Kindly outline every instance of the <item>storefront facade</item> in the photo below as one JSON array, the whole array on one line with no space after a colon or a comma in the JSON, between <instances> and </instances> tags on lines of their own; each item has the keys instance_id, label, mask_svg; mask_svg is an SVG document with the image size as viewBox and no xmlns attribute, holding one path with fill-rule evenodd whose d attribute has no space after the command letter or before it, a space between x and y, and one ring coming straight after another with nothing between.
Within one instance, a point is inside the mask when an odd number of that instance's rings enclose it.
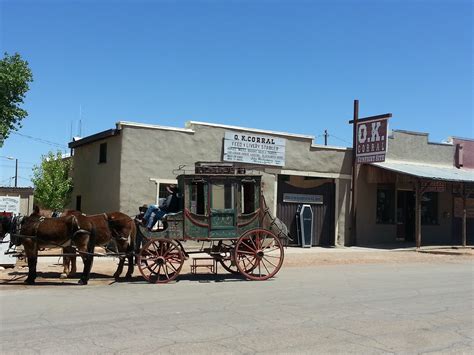
<instances>
[{"instance_id":1,"label":"storefront facade","mask_svg":"<svg viewBox=\"0 0 474 355\"><path fill-rule=\"evenodd\" d=\"M312 245L370 245L402 242L428 244L462 244L464 234L468 244L474 243L473 219L474 149L473 140L454 138L446 143L429 143L428 134L395 130L387 139L388 150L384 162L360 164L356 180L356 232L352 231L351 187L352 149L314 144L314 137L310 136L199 122L188 122L184 128L167 127L129 122L118 122L115 128L69 143L74 150L74 189L71 207L90 214L118 210L133 216L141 204L155 203L166 194L166 186L175 182L178 175L194 173L195 162L210 162L231 163L245 168L248 173L262 175L264 199L271 212L285 223L293 236L297 236L296 215L299 206L307 204L311 206L313 214ZM300 245L301 241L296 238L291 244Z\"/></svg>"},{"instance_id":2,"label":"storefront facade","mask_svg":"<svg viewBox=\"0 0 474 355\"><path fill-rule=\"evenodd\" d=\"M199 122L188 122L185 128L166 127L129 122L118 122L116 128L69 143L74 150L74 189L71 207L90 214L114 210L119 210L131 215L136 214L139 206L145 203L155 203L163 196L166 185L176 182L176 176L185 173L194 173L195 162L229 162L245 168L247 172L263 176L263 194L270 211L285 222L291 231L295 231L295 213L298 205L304 203L310 204L314 211L313 245L345 245L350 232L347 220L349 216L349 199L351 164L351 149L325 146L314 144L314 137L310 136Z\"/></svg>"},{"instance_id":3,"label":"storefront facade","mask_svg":"<svg viewBox=\"0 0 474 355\"><path fill-rule=\"evenodd\" d=\"M357 190L360 197L357 200L357 222L356 245L371 245L404 241L424 245L443 244L461 244L462 232L459 227L459 206L460 192L470 188L474 180L474 169L456 167L456 145L452 143L430 143L427 134L407 131L394 131L388 142L388 150L385 162L362 165L357 178ZM474 235L468 230L467 243L474 244ZM417 219L419 227L417 231Z\"/></svg>"}]
</instances>

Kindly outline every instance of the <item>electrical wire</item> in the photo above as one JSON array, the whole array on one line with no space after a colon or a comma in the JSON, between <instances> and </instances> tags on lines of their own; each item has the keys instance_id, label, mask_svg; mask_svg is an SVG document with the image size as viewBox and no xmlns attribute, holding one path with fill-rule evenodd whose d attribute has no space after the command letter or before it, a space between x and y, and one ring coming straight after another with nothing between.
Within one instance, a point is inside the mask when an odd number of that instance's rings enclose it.
<instances>
[{"instance_id":1,"label":"electrical wire","mask_svg":"<svg viewBox=\"0 0 474 355\"><path fill-rule=\"evenodd\" d=\"M45 144L59 148L65 149L69 148L66 145L50 141L44 139L31 136L17 132L12 132L12 133L29 139Z\"/></svg>"},{"instance_id":2,"label":"electrical wire","mask_svg":"<svg viewBox=\"0 0 474 355\"><path fill-rule=\"evenodd\" d=\"M352 143L346 140L336 136L328 133L328 137L332 137L337 139L338 140L346 143L352 146Z\"/></svg>"}]
</instances>

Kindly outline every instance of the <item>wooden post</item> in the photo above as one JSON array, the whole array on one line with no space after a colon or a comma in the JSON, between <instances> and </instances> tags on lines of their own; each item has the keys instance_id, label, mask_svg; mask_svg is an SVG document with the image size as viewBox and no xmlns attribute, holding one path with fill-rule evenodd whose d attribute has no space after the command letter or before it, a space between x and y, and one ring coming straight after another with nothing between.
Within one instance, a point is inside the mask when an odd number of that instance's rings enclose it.
<instances>
[{"instance_id":1,"label":"wooden post","mask_svg":"<svg viewBox=\"0 0 474 355\"><path fill-rule=\"evenodd\" d=\"M352 245L357 245L357 225L356 220L357 222L356 204L357 168L356 155L357 129L357 125L359 113L359 100L354 100L353 126L353 138L352 165L353 163L352 170L352 185L351 196L352 218Z\"/></svg>"},{"instance_id":2,"label":"wooden post","mask_svg":"<svg viewBox=\"0 0 474 355\"><path fill-rule=\"evenodd\" d=\"M419 179L417 179L415 185L416 183L415 189L416 193L415 202L415 231L416 247L418 250L421 246L421 199L422 195L421 190L421 184Z\"/></svg>"}]
</instances>

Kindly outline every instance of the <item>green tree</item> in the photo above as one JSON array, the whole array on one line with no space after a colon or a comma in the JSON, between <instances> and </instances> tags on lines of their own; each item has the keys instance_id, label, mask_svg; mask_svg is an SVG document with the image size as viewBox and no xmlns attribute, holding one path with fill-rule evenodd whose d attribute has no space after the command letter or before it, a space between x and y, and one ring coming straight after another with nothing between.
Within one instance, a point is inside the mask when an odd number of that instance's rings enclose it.
<instances>
[{"instance_id":1,"label":"green tree","mask_svg":"<svg viewBox=\"0 0 474 355\"><path fill-rule=\"evenodd\" d=\"M70 175L72 164L72 159L70 158L63 159L60 150L56 154L50 151L47 155L42 155L42 161L40 166L34 166L33 171L33 176L32 181L35 188L34 198L35 196L35 202L42 207L54 210L62 210L66 206L70 199L73 185Z\"/></svg>"},{"instance_id":2,"label":"green tree","mask_svg":"<svg viewBox=\"0 0 474 355\"><path fill-rule=\"evenodd\" d=\"M21 122L27 115L27 110L20 108L26 93L29 89L29 83L33 81L33 76L27 62L23 60L19 54L9 55L5 52L4 58L0 60L0 147L2 147L4 141L9 135L12 130L14 131L21 127Z\"/></svg>"}]
</instances>

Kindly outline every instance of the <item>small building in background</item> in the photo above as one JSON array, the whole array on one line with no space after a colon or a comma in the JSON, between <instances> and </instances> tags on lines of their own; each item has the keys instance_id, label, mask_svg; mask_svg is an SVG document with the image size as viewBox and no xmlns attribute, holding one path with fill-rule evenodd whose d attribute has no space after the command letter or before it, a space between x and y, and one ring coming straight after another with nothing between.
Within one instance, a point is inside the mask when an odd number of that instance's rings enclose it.
<instances>
[{"instance_id":1,"label":"small building in background","mask_svg":"<svg viewBox=\"0 0 474 355\"><path fill-rule=\"evenodd\" d=\"M33 202L34 188L30 187L0 187L0 213L7 215L16 215L20 214L24 216L29 215L33 212Z\"/></svg>"}]
</instances>

